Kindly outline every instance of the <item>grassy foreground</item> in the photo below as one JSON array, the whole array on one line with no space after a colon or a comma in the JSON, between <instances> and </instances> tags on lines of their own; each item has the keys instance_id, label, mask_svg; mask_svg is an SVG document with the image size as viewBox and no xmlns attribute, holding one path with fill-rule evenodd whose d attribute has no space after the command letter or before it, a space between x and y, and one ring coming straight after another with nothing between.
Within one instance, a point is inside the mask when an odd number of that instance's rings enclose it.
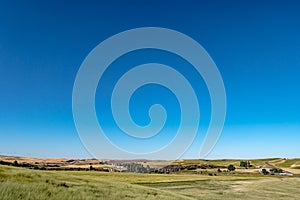
<instances>
[{"instance_id":1,"label":"grassy foreground","mask_svg":"<svg viewBox=\"0 0 300 200\"><path fill-rule=\"evenodd\" d=\"M153 174L115 173L100 172L50 171L41 171L4 166L0 166L0 199L100 199L297 199L300 195L300 178L266 177L213 176L214 177L191 174L192 175Z\"/></svg>"}]
</instances>

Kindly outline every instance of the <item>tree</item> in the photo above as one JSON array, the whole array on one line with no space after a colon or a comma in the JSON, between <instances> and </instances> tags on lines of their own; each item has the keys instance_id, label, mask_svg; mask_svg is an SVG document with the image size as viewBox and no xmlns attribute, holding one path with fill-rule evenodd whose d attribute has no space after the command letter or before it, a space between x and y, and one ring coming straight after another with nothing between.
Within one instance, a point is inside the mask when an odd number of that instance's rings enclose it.
<instances>
[{"instance_id":1,"label":"tree","mask_svg":"<svg viewBox=\"0 0 300 200\"><path fill-rule=\"evenodd\" d=\"M236 169L234 165L231 164L227 167L229 171L234 171Z\"/></svg>"},{"instance_id":2,"label":"tree","mask_svg":"<svg viewBox=\"0 0 300 200\"><path fill-rule=\"evenodd\" d=\"M254 165L251 165L250 161L247 161L247 167L252 167Z\"/></svg>"},{"instance_id":3,"label":"tree","mask_svg":"<svg viewBox=\"0 0 300 200\"><path fill-rule=\"evenodd\" d=\"M241 161L240 163L240 167L243 167L247 169L248 167L252 167L251 163L249 162L251 161Z\"/></svg>"},{"instance_id":4,"label":"tree","mask_svg":"<svg viewBox=\"0 0 300 200\"><path fill-rule=\"evenodd\" d=\"M89 169L91 170L95 170L95 169L92 165L92 163L90 163L90 165Z\"/></svg>"},{"instance_id":5,"label":"tree","mask_svg":"<svg viewBox=\"0 0 300 200\"><path fill-rule=\"evenodd\" d=\"M247 168L247 162L245 161L241 161L240 163L240 167L244 167Z\"/></svg>"},{"instance_id":6,"label":"tree","mask_svg":"<svg viewBox=\"0 0 300 200\"><path fill-rule=\"evenodd\" d=\"M12 165L15 166L19 166L18 162L15 160Z\"/></svg>"},{"instance_id":7,"label":"tree","mask_svg":"<svg viewBox=\"0 0 300 200\"><path fill-rule=\"evenodd\" d=\"M282 169L278 168L274 168L271 170L275 173L282 173L284 171Z\"/></svg>"},{"instance_id":8,"label":"tree","mask_svg":"<svg viewBox=\"0 0 300 200\"><path fill-rule=\"evenodd\" d=\"M268 175L269 173L270 172L265 169L262 169L262 173L265 175Z\"/></svg>"}]
</instances>

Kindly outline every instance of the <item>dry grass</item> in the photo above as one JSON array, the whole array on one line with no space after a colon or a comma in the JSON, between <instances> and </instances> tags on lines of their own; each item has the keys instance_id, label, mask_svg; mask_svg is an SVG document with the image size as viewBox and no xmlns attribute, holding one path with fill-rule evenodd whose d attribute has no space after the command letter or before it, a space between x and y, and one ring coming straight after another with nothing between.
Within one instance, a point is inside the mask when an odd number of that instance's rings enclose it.
<instances>
[{"instance_id":1,"label":"dry grass","mask_svg":"<svg viewBox=\"0 0 300 200\"><path fill-rule=\"evenodd\" d=\"M159 174L115 173L88 171L40 171L4 166L0 166L0 199L226 199L297 199L300 195L300 178L295 177L249 176L239 176L239 172L233 176L208 176L192 174ZM279 160L272 160L272 162L280 163ZM213 163L220 163L223 161L216 161ZM228 162L232 163L232 159Z\"/></svg>"},{"instance_id":2,"label":"dry grass","mask_svg":"<svg viewBox=\"0 0 300 200\"><path fill-rule=\"evenodd\" d=\"M170 191L179 194L195 199L261 199L298 199L300 192L299 188L300 180L299 178L264 178L266 179L248 180L210 180L202 181L186 182L168 183L146 184L148 186L158 188L162 190Z\"/></svg>"},{"instance_id":3,"label":"dry grass","mask_svg":"<svg viewBox=\"0 0 300 200\"><path fill-rule=\"evenodd\" d=\"M156 189L132 184L124 182L118 182L108 179L107 176L95 176L97 172L85 173L67 173L63 171L56 172L36 171L4 166L0 166L0 199L10 200L21 199L117 199L166 199L164 200L173 199L186 199L186 197L173 193Z\"/></svg>"}]
</instances>

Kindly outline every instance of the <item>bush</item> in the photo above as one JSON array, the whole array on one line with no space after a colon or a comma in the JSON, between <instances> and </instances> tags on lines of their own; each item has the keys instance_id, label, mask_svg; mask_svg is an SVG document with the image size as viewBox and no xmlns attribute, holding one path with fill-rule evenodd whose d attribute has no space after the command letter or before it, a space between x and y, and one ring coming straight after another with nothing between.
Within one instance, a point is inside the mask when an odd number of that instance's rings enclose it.
<instances>
[{"instance_id":1,"label":"bush","mask_svg":"<svg viewBox=\"0 0 300 200\"><path fill-rule=\"evenodd\" d=\"M269 173L266 169L262 169L262 173L265 175L268 175Z\"/></svg>"},{"instance_id":2,"label":"bush","mask_svg":"<svg viewBox=\"0 0 300 200\"><path fill-rule=\"evenodd\" d=\"M14 166L18 167L19 165L17 161L15 160L12 165L13 166Z\"/></svg>"},{"instance_id":3,"label":"bush","mask_svg":"<svg viewBox=\"0 0 300 200\"><path fill-rule=\"evenodd\" d=\"M234 171L236 169L234 165L231 164L227 167L229 171Z\"/></svg>"},{"instance_id":4,"label":"bush","mask_svg":"<svg viewBox=\"0 0 300 200\"><path fill-rule=\"evenodd\" d=\"M251 161L241 161L240 163L240 167L243 167L247 169L248 167L252 167L251 163L249 162Z\"/></svg>"},{"instance_id":5,"label":"bush","mask_svg":"<svg viewBox=\"0 0 300 200\"><path fill-rule=\"evenodd\" d=\"M273 173L282 173L284 171L282 169L278 168L274 168L270 171L273 171Z\"/></svg>"}]
</instances>

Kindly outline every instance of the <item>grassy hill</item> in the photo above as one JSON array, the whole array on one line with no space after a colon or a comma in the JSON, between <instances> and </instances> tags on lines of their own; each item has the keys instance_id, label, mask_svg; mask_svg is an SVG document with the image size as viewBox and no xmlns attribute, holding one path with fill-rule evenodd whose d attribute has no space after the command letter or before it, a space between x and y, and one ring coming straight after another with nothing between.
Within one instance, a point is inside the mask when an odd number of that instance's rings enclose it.
<instances>
[{"instance_id":1,"label":"grassy hill","mask_svg":"<svg viewBox=\"0 0 300 200\"><path fill-rule=\"evenodd\" d=\"M106 172L84 171L44 171L4 166L0 166L0 199L297 199L300 194L299 186L300 182L300 178L296 177L291 178L289 177L255 176L251 177L243 176L211 176L192 174L153 174L131 173Z\"/></svg>"},{"instance_id":2,"label":"grassy hill","mask_svg":"<svg viewBox=\"0 0 300 200\"><path fill-rule=\"evenodd\" d=\"M111 177L107 176L108 173L82 172L55 172L37 171L26 169L17 168L5 166L0 166L0 199L12 200L19 199L133 199L131 198L140 199L185 199L184 197L178 194L147 187L131 184L128 177L115 177L113 173Z\"/></svg>"},{"instance_id":3,"label":"grassy hill","mask_svg":"<svg viewBox=\"0 0 300 200\"><path fill-rule=\"evenodd\" d=\"M238 166L240 163L241 159L225 159L207 160L198 160L194 159L196 160L181 160L175 161L176 163L185 164L198 164L198 163L216 165L223 166L227 166L230 164L232 164ZM265 165L266 162L271 162L279 160L284 160L280 158L266 158L264 159L244 159L251 162L251 164L256 165Z\"/></svg>"},{"instance_id":4,"label":"grassy hill","mask_svg":"<svg viewBox=\"0 0 300 200\"><path fill-rule=\"evenodd\" d=\"M273 164L279 167L290 168L300 169L300 159L296 158L294 159L277 159L276 161L270 162Z\"/></svg>"}]
</instances>

